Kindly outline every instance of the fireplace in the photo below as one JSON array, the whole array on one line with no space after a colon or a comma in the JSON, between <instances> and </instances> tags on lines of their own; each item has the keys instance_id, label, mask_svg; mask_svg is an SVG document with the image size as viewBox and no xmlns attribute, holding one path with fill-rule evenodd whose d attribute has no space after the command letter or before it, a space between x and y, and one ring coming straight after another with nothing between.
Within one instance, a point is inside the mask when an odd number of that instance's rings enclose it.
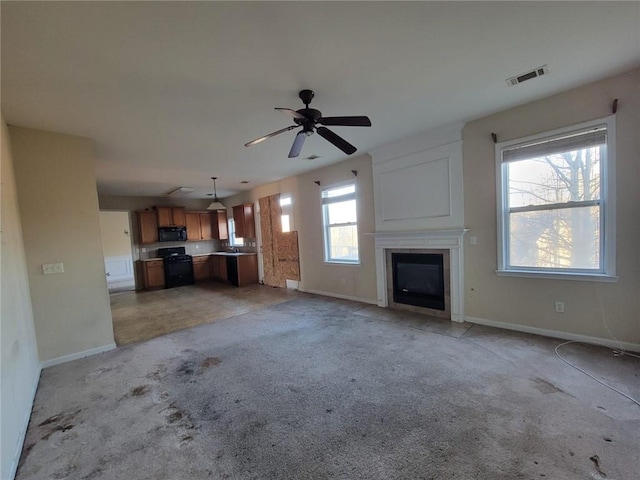
<instances>
[{"instance_id":1,"label":"fireplace","mask_svg":"<svg viewBox=\"0 0 640 480\"><path fill-rule=\"evenodd\" d=\"M378 306L385 307L401 308L421 313L425 313L460 322L464 322L464 301L463 294L464 290L463 249L463 239L466 229L458 229L397 232L399 231L378 232L374 233L376 257L376 271L378 298ZM443 255L444 271L445 306L444 311L437 309L404 304L394 301L392 255L397 254L436 254Z\"/></svg>"},{"instance_id":2,"label":"fireplace","mask_svg":"<svg viewBox=\"0 0 640 480\"><path fill-rule=\"evenodd\" d=\"M392 253L393 302L445 311L445 297L444 258L443 254Z\"/></svg>"}]
</instances>

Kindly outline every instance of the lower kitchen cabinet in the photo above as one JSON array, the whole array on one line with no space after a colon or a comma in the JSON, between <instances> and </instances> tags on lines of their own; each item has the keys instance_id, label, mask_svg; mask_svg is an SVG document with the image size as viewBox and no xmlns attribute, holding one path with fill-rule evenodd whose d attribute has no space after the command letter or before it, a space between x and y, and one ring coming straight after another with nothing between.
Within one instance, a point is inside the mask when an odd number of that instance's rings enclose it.
<instances>
[{"instance_id":1,"label":"lower kitchen cabinet","mask_svg":"<svg viewBox=\"0 0 640 480\"><path fill-rule=\"evenodd\" d=\"M165 284L164 267L163 260L149 260L147 261L142 261L142 267L144 282L144 288L147 289L165 288Z\"/></svg>"},{"instance_id":2,"label":"lower kitchen cabinet","mask_svg":"<svg viewBox=\"0 0 640 480\"><path fill-rule=\"evenodd\" d=\"M257 255L230 255L229 256L221 257L226 263L227 277L227 281L233 285L237 286L241 286L258 283Z\"/></svg>"},{"instance_id":3,"label":"lower kitchen cabinet","mask_svg":"<svg viewBox=\"0 0 640 480\"><path fill-rule=\"evenodd\" d=\"M193 260L193 267L194 277L195 281L200 281L210 279L212 278L212 270L211 265L213 260L208 256L194 256L192 262Z\"/></svg>"},{"instance_id":4,"label":"lower kitchen cabinet","mask_svg":"<svg viewBox=\"0 0 640 480\"><path fill-rule=\"evenodd\" d=\"M211 266L212 278L220 280L227 281L227 266L226 257L221 255L211 255Z\"/></svg>"}]
</instances>

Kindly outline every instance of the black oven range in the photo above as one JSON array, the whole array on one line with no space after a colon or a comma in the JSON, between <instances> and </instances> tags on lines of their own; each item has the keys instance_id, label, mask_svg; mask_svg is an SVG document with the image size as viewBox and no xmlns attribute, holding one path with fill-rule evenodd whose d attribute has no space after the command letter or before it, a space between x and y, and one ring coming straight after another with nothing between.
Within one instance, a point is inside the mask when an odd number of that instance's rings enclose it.
<instances>
[{"instance_id":1,"label":"black oven range","mask_svg":"<svg viewBox=\"0 0 640 480\"><path fill-rule=\"evenodd\" d=\"M169 288L194 284L193 264L191 255L186 254L185 247L170 247L168 248L160 248L157 252L158 257L163 258L165 279L165 288Z\"/></svg>"}]
</instances>

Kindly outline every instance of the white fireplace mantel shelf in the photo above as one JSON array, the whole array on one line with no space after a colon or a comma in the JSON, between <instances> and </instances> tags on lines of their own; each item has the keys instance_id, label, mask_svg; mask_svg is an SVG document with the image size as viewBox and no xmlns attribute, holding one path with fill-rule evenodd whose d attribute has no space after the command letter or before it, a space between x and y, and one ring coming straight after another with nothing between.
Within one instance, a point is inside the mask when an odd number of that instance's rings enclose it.
<instances>
[{"instance_id":1,"label":"white fireplace mantel shelf","mask_svg":"<svg viewBox=\"0 0 640 480\"><path fill-rule=\"evenodd\" d=\"M388 307L387 283L388 282L386 269L385 250L390 249L440 249L449 250L451 266L450 270L451 314L451 321L464 322L464 301L463 236L469 230L462 228L457 229L410 231L384 231L371 233L375 240L378 302L379 307Z\"/></svg>"}]
</instances>

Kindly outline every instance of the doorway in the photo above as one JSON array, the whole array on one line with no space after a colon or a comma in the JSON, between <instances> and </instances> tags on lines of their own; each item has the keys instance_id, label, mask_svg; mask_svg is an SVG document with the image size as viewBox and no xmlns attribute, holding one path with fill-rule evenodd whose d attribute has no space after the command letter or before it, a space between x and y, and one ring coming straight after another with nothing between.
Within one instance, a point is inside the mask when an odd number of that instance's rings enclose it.
<instances>
[{"instance_id":1,"label":"doorway","mask_svg":"<svg viewBox=\"0 0 640 480\"><path fill-rule=\"evenodd\" d=\"M106 277L109 293L135 290L135 281L133 264L130 211L99 211Z\"/></svg>"}]
</instances>

